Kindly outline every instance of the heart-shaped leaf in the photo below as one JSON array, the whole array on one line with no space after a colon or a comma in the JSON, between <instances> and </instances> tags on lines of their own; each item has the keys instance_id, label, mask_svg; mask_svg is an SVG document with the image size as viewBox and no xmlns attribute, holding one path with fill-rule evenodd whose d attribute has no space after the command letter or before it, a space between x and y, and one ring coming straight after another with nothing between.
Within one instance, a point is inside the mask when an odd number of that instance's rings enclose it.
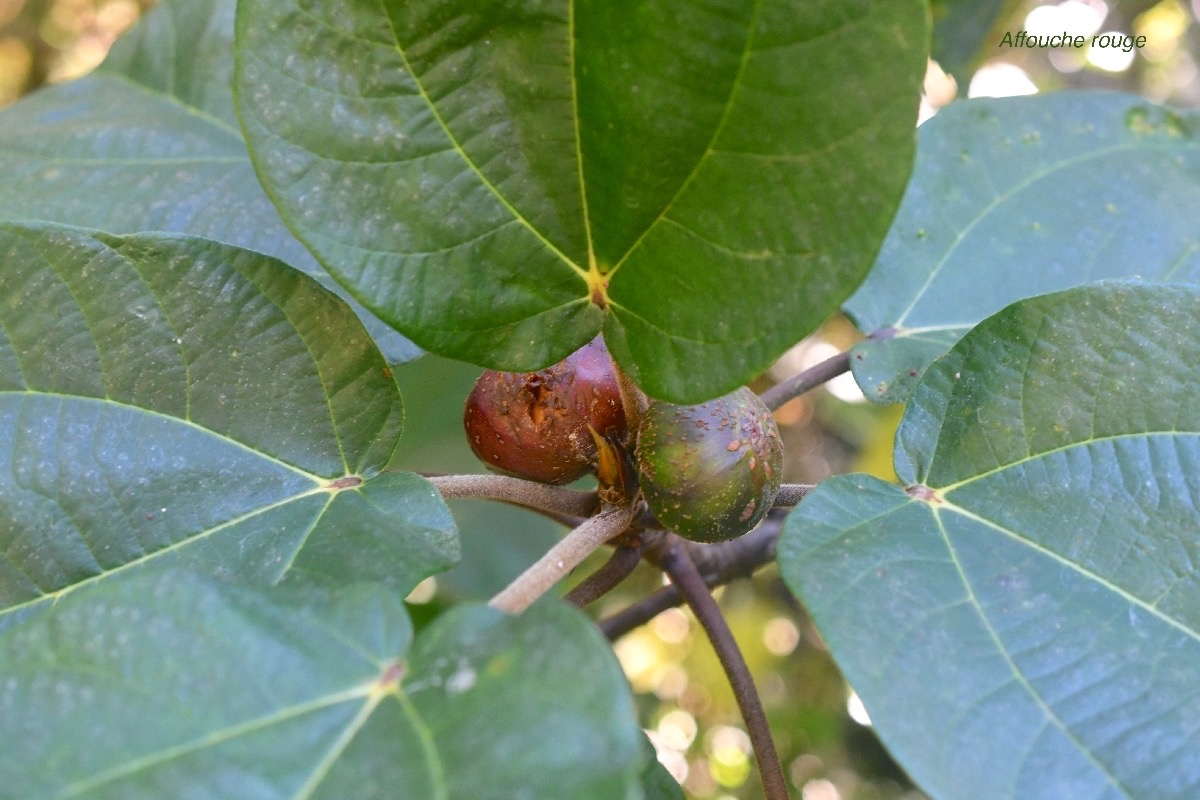
<instances>
[{"instance_id":1,"label":"heart-shaped leaf","mask_svg":"<svg viewBox=\"0 0 1200 800\"><path fill-rule=\"evenodd\" d=\"M34 800L69 797L156 800L163 798L415 799L472 800L600 800L633 797L646 755L624 678L608 645L587 617L560 603L539 604L517 618L480 606L459 606L411 641L411 624L395 593L372 586L345 587L331 597L282 598L204 581L193 573L170 571L116 579L75 594L45 616L0 637L0 739L6 743L0 773L5 796Z\"/></svg>"},{"instance_id":2,"label":"heart-shaped leaf","mask_svg":"<svg viewBox=\"0 0 1200 800\"><path fill-rule=\"evenodd\" d=\"M0 627L86 583L150 563L182 561L222 574L268 581L382 579L401 591L453 562L458 551L452 521L436 490L417 475L379 472L389 461L401 431L402 401L387 364L349 308L306 276L269 257L208 241L164 234L117 237L54 226L0 224L0 444Z\"/></svg>"},{"instance_id":3,"label":"heart-shaped leaf","mask_svg":"<svg viewBox=\"0 0 1200 800\"><path fill-rule=\"evenodd\" d=\"M953 104L920 127L916 165L905 199L871 274L845 307L863 331L894 327L896 335L884 340L868 339L854 349L851 367L866 397L882 402L903 401L925 368L979 321L1016 300L1106 278L1135 277L1152 280L1200 280L1200 197L1200 116L1169 111L1132 95L1063 92L1045 96L972 100Z\"/></svg>"},{"instance_id":4,"label":"heart-shaped leaf","mask_svg":"<svg viewBox=\"0 0 1200 800\"><path fill-rule=\"evenodd\" d=\"M864 476L841 476L819 486L788 518L778 557L786 580L806 605L889 749L932 797L1031 800L1073 798L1193 798L1200 783L1200 695L1200 402L1200 290L1193 286L1108 282L1018 302L981 324L931 367L914 392L897 437L896 468L907 490Z\"/></svg>"},{"instance_id":5,"label":"heart-shaped leaf","mask_svg":"<svg viewBox=\"0 0 1200 800\"><path fill-rule=\"evenodd\" d=\"M68 84L43 89L0 112L0 219L53 221L116 233L155 231L187 233L241 246L280 258L349 298L284 226L254 175L234 116L231 85L234 0L201 3L170 0L152 11L115 46L109 60L93 75ZM414 345L351 300L391 364L403 362L421 354Z\"/></svg>"},{"instance_id":6,"label":"heart-shaped leaf","mask_svg":"<svg viewBox=\"0 0 1200 800\"><path fill-rule=\"evenodd\" d=\"M535 369L560 359L604 330L613 354L652 395L681 402L704 400L744 383L826 318L860 281L885 232L909 172L917 91L925 66L926 19L923 3L828 0L655 0L552 0L534 5L388 0L380 3L252 0L239 4L236 95L252 158L288 224L359 299L426 349L500 369Z\"/></svg>"}]
</instances>

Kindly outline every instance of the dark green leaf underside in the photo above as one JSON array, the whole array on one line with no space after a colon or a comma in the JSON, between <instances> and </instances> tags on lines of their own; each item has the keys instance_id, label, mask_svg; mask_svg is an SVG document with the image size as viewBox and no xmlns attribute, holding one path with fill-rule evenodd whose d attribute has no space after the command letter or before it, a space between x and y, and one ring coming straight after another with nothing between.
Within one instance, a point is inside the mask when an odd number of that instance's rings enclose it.
<instances>
[{"instance_id":1,"label":"dark green leaf underside","mask_svg":"<svg viewBox=\"0 0 1200 800\"><path fill-rule=\"evenodd\" d=\"M613 353L652 395L681 401L711 398L748 380L833 310L857 283L876 248L908 173L916 92L924 64L925 22L921 4L715 0L648 4L564 0L499 8L467 3L385 2L372 8L258 0L239 6L237 100L255 164L286 220L363 302L429 350L505 369L534 369L562 357L604 329Z\"/></svg>"},{"instance_id":2,"label":"dark green leaf underside","mask_svg":"<svg viewBox=\"0 0 1200 800\"><path fill-rule=\"evenodd\" d=\"M413 474L381 474L397 444L403 415L400 396L383 358L349 308L304 275L262 255L203 240L160 234L117 237L52 226L0 225L0 335L0 505L0 628L76 587L112 574L160 562L181 561L218 573L271 582L375 577L403 589L453 562L457 552L452 520L433 487Z\"/></svg>"},{"instance_id":3,"label":"dark green leaf underside","mask_svg":"<svg viewBox=\"0 0 1200 800\"><path fill-rule=\"evenodd\" d=\"M658 760L655 756L653 746L647 741L646 746L649 756L649 760L640 777L644 800L685 800L682 788L674 778Z\"/></svg>"},{"instance_id":4,"label":"dark green leaf underside","mask_svg":"<svg viewBox=\"0 0 1200 800\"><path fill-rule=\"evenodd\" d=\"M261 594L208 583L191 573L169 572L104 583L65 601L46 617L0 637L0 732L7 746L0 767L5 793L28 800L75 797L138 800L166 797L290 798L420 798L424 800L601 799L630 796L645 757L623 677L607 645L586 618L565 606L544 604L515 619L483 607L459 607L424 632L410 647L411 624L395 593L362 585L327 594L276 592L270 601ZM550 674L571 675L570 681L546 681Z\"/></svg>"},{"instance_id":5,"label":"dark green leaf underside","mask_svg":"<svg viewBox=\"0 0 1200 800\"><path fill-rule=\"evenodd\" d=\"M819 487L790 517L779 554L784 575L812 613L848 678L862 697L881 736L918 783L935 798L1191 798L1200 786L1200 732L1193 723L1200 708L1200 541L1200 407L1194 402L1200 391L1200 291L1185 285L1106 283L1023 301L984 322L931 367L915 391L898 435L897 470L909 491L861 476L839 477Z\"/></svg>"},{"instance_id":6,"label":"dark green leaf underside","mask_svg":"<svg viewBox=\"0 0 1200 800\"><path fill-rule=\"evenodd\" d=\"M185 233L236 245L278 257L338 292L346 294L285 227L254 175L234 114L231 88L233 0L210 3L167 2L152 11L122 40L96 74L68 84L43 89L0 112L0 219L53 221L115 233L154 231ZM356 309L392 364L420 355L416 347L357 304Z\"/></svg>"},{"instance_id":7,"label":"dark green leaf underside","mask_svg":"<svg viewBox=\"0 0 1200 800\"><path fill-rule=\"evenodd\" d=\"M845 308L864 331L896 327L897 336L885 342L866 342L855 348L854 373L866 396L881 402L903 401L927 366L974 325L1012 301L1105 278L1136 277L1151 280L1200 280L1200 217L1190 211L1200 204L1200 117L1167 110L1130 95L1067 92L1029 97L973 100L952 104L920 128L915 172L900 210L872 272Z\"/></svg>"},{"instance_id":8,"label":"dark green leaf underside","mask_svg":"<svg viewBox=\"0 0 1200 800\"><path fill-rule=\"evenodd\" d=\"M976 67L995 52L988 47L995 44L991 34L995 27L1009 17L1019 4L1019 0L932 0L931 7L933 22L932 50L931 55L945 71L957 80L960 96L966 95L970 79Z\"/></svg>"}]
</instances>

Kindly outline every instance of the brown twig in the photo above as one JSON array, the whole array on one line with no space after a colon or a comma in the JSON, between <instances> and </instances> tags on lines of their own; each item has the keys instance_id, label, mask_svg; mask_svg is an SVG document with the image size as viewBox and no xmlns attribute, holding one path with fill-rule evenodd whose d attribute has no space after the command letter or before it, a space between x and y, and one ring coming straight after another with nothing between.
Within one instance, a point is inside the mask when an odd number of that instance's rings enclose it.
<instances>
[{"instance_id":1,"label":"brown twig","mask_svg":"<svg viewBox=\"0 0 1200 800\"><path fill-rule=\"evenodd\" d=\"M748 667L729 626L696 566L690 558L682 540L672 534L666 540L657 560L683 595L710 640L729 681L747 727L767 800L790 800L785 777L762 704Z\"/></svg>"},{"instance_id":2,"label":"brown twig","mask_svg":"<svg viewBox=\"0 0 1200 800\"><path fill-rule=\"evenodd\" d=\"M769 409L776 410L790 400L815 388L850 370L850 350L831 357L807 369L787 380L765 391L760 398ZM894 338L898 331L893 327L878 328L867 336L868 340L882 341Z\"/></svg>"},{"instance_id":3,"label":"brown twig","mask_svg":"<svg viewBox=\"0 0 1200 800\"><path fill-rule=\"evenodd\" d=\"M833 356L766 390L760 397L764 404L772 410L776 410L792 399L810 391L848 371L850 367L850 354L848 350Z\"/></svg>"},{"instance_id":4,"label":"brown twig","mask_svg":"<svg viewBox=\"0 0 1200 800\"><path fill-rule=\"evenodd\" d=\"M777 507L789 507L794 506L810 492L815 488L815 484L782 484L772 506Z\"/></svg>"},{"instance_id":5,"label":"brown twig","mask_svg":"<svg viewBox=\"0 0 1200 800\"><path fill-rule=\"evenodd\" d=\"M780 512L773 512L772 516L751 533L730 542L706 545L688 543L686 547L697 568L710 588L724 584L740 577L749 577L757 568L774 560L782 516ZM598 624L604 634L613 641L649 621L664 611L682 604L685 598L674 584L662 588L640 601L602 620Z\"/></svg>"},{"instance_id":6,"label":"brown twig","mask_svg":"<svg viewBox=\"0 0 1200 800\"><path fill-rule=\"evenodd\" d=\"M593 515L600 504L596 493L553 486L502 475L474 474L436 476L428 477L445 499L469 498L497 500L571 518L585 518Z\"/></svg>"},{"instance_id":7,"label":"brown twig","mask_svg":"<svg viewBox=\"0 0 1200 800\"><path fill-rule=\"evenodd\" d=\"M512 614L520 613L540 597L595 550L627 529L634 515L633 505L607 509L598 515L587 520L569 533L549 550L536 562L499 593L492 598L488 605Z\"/></svg>"},{"instance_id":8,"label":"brown twig","mask_svg":"<svg viewBox=\"0 0 1200 800\"><path fill-rule=\"evenodd\" d=\"M565 595L564 599L580 608L585 607L606 594L618 585L634 571L641 559L642 552L640 544L635 545L619 544L604 564Z\"/></svg>"}]
</instances>

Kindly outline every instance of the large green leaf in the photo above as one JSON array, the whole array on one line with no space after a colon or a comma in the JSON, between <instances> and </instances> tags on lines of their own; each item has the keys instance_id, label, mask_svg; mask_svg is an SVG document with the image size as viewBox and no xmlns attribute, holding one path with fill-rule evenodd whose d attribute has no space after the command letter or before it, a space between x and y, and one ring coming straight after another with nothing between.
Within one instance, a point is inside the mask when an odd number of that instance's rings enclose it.
<instances>
[{"instance_id":1,"label":"large green leaf","mask_svg":"<svg viewBox=\"0 0 1200 800\"><path fill-rule=\"evenodd\" d=\"M401 431L402 399L384 360L348 306L305 276L266 256L207 241L162 233L118 237L65 228L0 224L0 561L0 626L102 577L151 563L182 561L219 573L272 582L365 578L385 580L401 591L452 563L458 551L452 521L435 488L414 474L379 472L388 463Z\"/></svg>"},{"instance_id":2,"label":"large green leaf","mask_svg":"<svg viewBox=\"0 0 1200 800\"><path fill-rule=\"evenodd\" d=\"M72 83L43 89L0 112L0 219L52 221L118 233L157 231L186 233L241 246L280 258L349 298L284 226L253 173L234 115L231 86L234 0L201 3L178 0L156 8L114 47L113 54L97 73ZM351 300L392 364L420 355L415 346Z\"/></svg>"},{"instance_id":3,"label":"large green leaf","mask_svg":"<svg viewBox=\"0 0 1200 800\"><path fill-rule=\"evenodd\" d=\"M1057 800L1064 798L1194 799L1200 782L1200 412L1200 289L1190 286L1108 282L1019 302L984 322L931 367L915 391L898 434L896 468L907 490L864 476L841 476L819 486L789 517L780 547L780 565L789 584L810 610L834 656L862 698L882 738L910 774L936 799Z\"/></svg>"},{"instance_id":4,"label":"large green leaf","mask_svg":"<svg viewBox=\"0 0 1200 800\"><path fill-rule=\"evenodd\" d=\"M627 685L607 643L584 615L562 604L540 604L518 618L481 606L459 606L411 642L411 626L400 601L390 592L360 584L315 603L310 595L287 602L243 589L213 585L190 573L172 571L111 581L71 597L47 616L0 637L0 783L4 796L29 800L80 798L135 800L178 798L413 800L607 800L633 797L645 755Z\"/></svg>"},{"instance_id":5,"label":"large green leaf","mask_svg":"<svg viewBox=\"0 0 1200 800\"><path fill-rule=\"evenodd\" d=\"M864 332L895 327L897 335L884 341L868 340L854 349L853 372L867 397L884 402L903 400L926 367L978 322L1015 300L1106 278L1200 280L1200 161L1200 116L1169 111L1135 96L1094 93L1063 93L1041 96L966 101L949 106L920 128L915 171L900 211L872 272L845 308Z\"/></svg>"},{"instance_id":6,"label":"large green leaf","mask_svg":"<svg viewBox=\"0 0 1200 800\"><path fill-rule=\"evenodd\" d=\"M711 398L745 382L827 317L856 286L880 243L909 172L918 85L925 68L926 16L922 2L747 0L545 0L535 3L251 0L239 4L236 90L242 123L260 176L288 223L359 299L419 344L435 352L503 369L534 369L558 360L603 330L615 356L652 395L683 402Z\"/></svg>"}]
</instances>

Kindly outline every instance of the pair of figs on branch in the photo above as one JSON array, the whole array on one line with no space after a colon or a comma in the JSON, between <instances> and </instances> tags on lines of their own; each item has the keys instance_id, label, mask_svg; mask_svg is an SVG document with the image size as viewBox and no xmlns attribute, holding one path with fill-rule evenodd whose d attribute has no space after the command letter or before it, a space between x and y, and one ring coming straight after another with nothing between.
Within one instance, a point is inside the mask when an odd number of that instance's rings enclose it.
<instances>
[{"instance_id":1,"label":"pair of figs on branch","mask_svg":"<svg viewBox=\"0 0 1200 800\"><path fill-rule=\"evenodd\" d=\"M654 516L666 527L691 540L709 542L733 539L751 530L772 506L782 479L782 443L775 420L761 400L746 387L698 405L682 406L653 400L643 412L637 432L629 430L615 368L601 337L597 338L562 361L538 372L517 373L486 370L477 380L466 402L464 425L469 444L477 456L492 470L543 483L564 485L599 469L601 483L620 479L627 494L640 489Z\"/></svg>"}]
</instances>

